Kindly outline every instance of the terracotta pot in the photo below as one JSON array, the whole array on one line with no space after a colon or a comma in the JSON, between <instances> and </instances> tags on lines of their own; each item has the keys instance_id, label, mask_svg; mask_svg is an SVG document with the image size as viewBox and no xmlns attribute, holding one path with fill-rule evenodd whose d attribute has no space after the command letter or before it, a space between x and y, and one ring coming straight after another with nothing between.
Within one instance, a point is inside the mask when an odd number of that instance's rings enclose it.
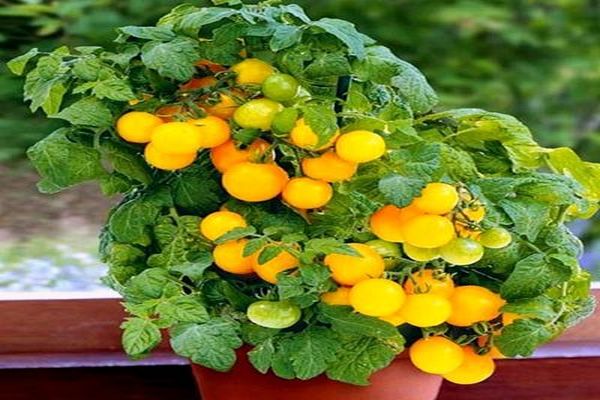
<instances>
[{"instance_id":1,"label":"terracotta pot","mask_svg":"<svg viewBox=\"0 0 600 400\"><path fill-rule=\"evenodd\" d=\"M387 368L377 372L371 377L371 386L356 386L333 381L322 376L306 381L281 379L270 373L262 374L255 370L248 361L244 350L238 353L238 361L231 371L224 373L211 370L198 365L191 366L202 396L202 400L244 400L249 399L272 400L427 400L433 400L437 397L442 381L440 377L424 373L416 369L406 357L400 356Z\"/></svg>"}]
</instances>

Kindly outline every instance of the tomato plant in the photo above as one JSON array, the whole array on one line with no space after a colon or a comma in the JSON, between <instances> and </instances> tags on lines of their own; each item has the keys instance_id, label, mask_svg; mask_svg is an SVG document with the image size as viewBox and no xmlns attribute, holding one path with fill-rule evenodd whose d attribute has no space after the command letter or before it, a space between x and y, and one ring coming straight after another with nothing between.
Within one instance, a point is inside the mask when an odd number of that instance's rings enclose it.
<instances>
[{"instance_id":1,"label":"tomato plant","mask_svg":"<svg viewBox=\"0 0 600 400\"><path fill-rule=\"evenodd\" d=\"M298 5L235 4L228 7L178 6L152 27L121 27L115 51L93 47L61 48L49 53L34 49L8 63L13 73L26 75L25 96L32 108L69 123L32 147L27 154L41 175L39 190L54 193L86 181L98 181L105 195L122 195L101 233L100 252L109 269L104 282L122 295L129 316L123 325L123 346L135 358L147 355L161 340L160 330L169 328L172 350L200 364L224 372L235 364L235 349L246 343L254 347L247 355L256 369L287 378L308 379L324 373L332 379L363 386L373 372L388 365L407 345L416 367L459 383L476 383L493 373L492 350L508 356L526 355L593 311L589 278L577 263L581 245L563 223L595 207L600 199L600 165L584 162L569 148L549 149L538 145L527 128L511 116L475 109L436 111L437 97L422 73L341 19L311 20ZM408 344L396 326L410 324L422 337ZM360 360L349 370L348 360Z\"/></svg>"}]
</instances>

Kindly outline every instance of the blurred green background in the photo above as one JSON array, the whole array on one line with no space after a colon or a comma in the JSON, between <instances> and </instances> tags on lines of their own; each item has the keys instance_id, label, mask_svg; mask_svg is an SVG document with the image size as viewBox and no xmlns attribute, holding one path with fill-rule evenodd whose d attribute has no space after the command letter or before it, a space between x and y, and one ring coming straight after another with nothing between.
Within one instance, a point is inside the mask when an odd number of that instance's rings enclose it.
<instances>
[{"instance_id":1,"label":"blurred green background","mask_svg":"<svg viewBox=\"0 0 600 400\"><path fill-rule=\"evenodd\" d=\"M370 0L297 0L313 18L336 17L353 21L360 30L392 48L398 56L414 64L423 71L439 94L442 108L479 107L515 115L530 127L539 141L548 146L572 146L589 161L600 161L600 1L592 0ZM181 1L177 0L11 0L0 0L0 60L5 61L33 46L46 49L63 45L110 45L116 26L153 24L156 19ZM21 99L21 80L9 76L3 62L0 68L0 164L0 186L7 179L20 179L29 172L22 161L25 148L50 131L56 122L32 117ZM600 223L583 223L572 226L588 245L588 252L582 261L588 267L600 271ZM82 202L91 197L90 207L95 211L103 205L96 192L82 191ZM10 238L25 240L18 227L0 229ZM15 214L10 206L0 210L0 218L4 213ZM91 226L102 218L91 218ZM28 232L29 236L46 232ZM0 286L2 264L0 258Z\"/></svg>"}]
</instances>

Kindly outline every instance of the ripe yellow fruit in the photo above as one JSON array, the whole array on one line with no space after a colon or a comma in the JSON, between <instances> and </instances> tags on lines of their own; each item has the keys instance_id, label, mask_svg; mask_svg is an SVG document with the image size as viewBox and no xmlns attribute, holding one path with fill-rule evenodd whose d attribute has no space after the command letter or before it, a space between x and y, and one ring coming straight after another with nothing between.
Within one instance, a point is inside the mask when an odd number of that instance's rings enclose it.
<instances>
[{"instance_id":1,"label":"ripe yellow fruit","mask_svg":"<svg viewBox=\"0 0 600 400\"><path fill-rule=\"evenodd\" d=\"M213 164L218 171L222 173L232 166L239 163L247 161L255 162L264 156L270 145L269 143L261 139L257 139L245 148L238 148L234 141L230 140L217 147L212 148L210 152L210 157Z\"/></svg>"},{"instance_id":2,"label":"ripe yellow fruit","mask_svg":"<svg viewBox=\"0 0 600 400\"><path fill-rule=\"evenodd\" d=\"M450 372L443 374L443 377L447 380L456 384L468 385L478 383L483 381L490 377L494 372L495 368L495 364L490 354L478 355L472 347L467 346L463 348L464 358L463 356L463 361L459 367Z\"/></svg>"},{"instance_id":3,"label":"ripe yellow fruit","mask_svg":"<svg viewBox=\"0 0 600 400\"><path fill-rule=\"evenodd\" d=\"M213 148L221 145L229 140L231 135L231 129L228 123L224 120L215 116L208 116L203 118L187 121L191 124L199 128L202 136L202 147L207 148Z\"/></svg>"},{"instance_id":4,"label":"ripe yellow fruit","mask_svg":"<svg viewBox=\"0 0 600 400\"><path fill-rule=\"evenodd\" d=\"M350 299L349 297L351 288L346 287L338 287L335 291L323 293L320 300L327 304L332 305L350 305Z\"/></svg>"},{"instance_id":5,"label":"ripe yellow fruit","mask_svg":"<svg viewBox=\"0 0 600 400\"><path fill-rule=\"evenodd\" d=\"M483 287L472 285L456 287L449 299L452 305L452 313L447 322L455 326L466 327L478 322L491 320L497 317L500 313L500 309L506 302L497 294Z\"/></svg>"},{"instance_id":6,"label":"ripe yellow fruit","mask_svg":"<svg viewBox=\"0 0 600 400\"><path fill-rule=\"evenodd\" d=\"M326 182L305 177L298 177L290 179L289 181L283 190L282 195L283 199L291 206L301 209L313 209L325 206L331 199L333 195L333 188Z\"/></svg>"},{"instance_id":7,"label":"ripe yellow fruit","mask_svg":"<svg viewBox=\"0 0 600 400\"><path fill-rule=\"evenodd\" d=\"M419 369L425 372L433 374L446 374L458 368L462 363L464 359L464 353L462 349L459 345L448 339L441 336L432 336L434 337L424 338L417 341L409 348L409 356L413 364Z\"/></svg>"},{"instance_id":8,"label":"ripe yellow fruit","mask_svg":"<svg viewBox=\"0 0 600 400\"><path fill-rule=\"evenodd\" d=\"M222 119L227 120L231 119L238 107L237 103L233 97L223 93L219 94L220 101L213 105L203 105L204 110L209 114L218 117Z\"/></svg>"},{"instance_id":9,"label":"ripe yellow fruit","mask_svg":"<svg viewBox=\"0 0 600 400\"><path fill-rule=\"evenodd\" d=\"M349 162L362 163L372 161L379 158L385 154L386 150L386 145L384 139L379 135L373 132L363 130L359 130L343 134L337 139L336 146L336 152L339 157Z\"/></svg>"},{"instance_id":10,"label":"ripe yellow fruit","mask_svg":"<svg viewBox=\"0 0 600 400\"><path fill-rule=\"evenodd\" d=\"M452 310L450 302L447 298L437 294L427 293L421 294L412 294L407 296L404 304L399 313L408 324L422 328L436 326L446 321L451 314Z\"/></svg>"},{"instance_id":11,"label":"ripe yellow fruit","mask_svg":"<svg viewBox=\"0 0 600 400\"><path fill-rule=\"evenodd\" d=\"M370 219L370 230L379 238L386 241L399 243L405 241L402 230L403 226L411 219L422 214L421 211L412 206L409 206L402 208L392 205L386 205L372 215Z\"/></svg>"},{"instance_id":12,"label":"ripe yellow fruit","mask_svg":"<svg viewBox=\"0 0 600 400\"><path fill-rule=\"evenodd\" d=\"M231 70L237 74L236 81L238 84L243 85L253 84L258 85L262 84L265 79L272 74L275 73L275 69L267 63L261 60L252 58L243 61L231 67Z\"/></svg>"},{"instance_id":13,"label":"ripe yellow fruit","mask_svg":"<svg viewBox=\"0 0 600 400\"><path fill-rule=\"evenodd\" d=\"M252 266L257 275L263 280L273 284L277 284L277 274L290 269L295 268L300 264L297 258L285 250L280 253L272 259L262 264L259 263L259 257L262 250L260 250L251 255Z\"/></svg>"},{"instance_id":14,"label":"ripe yellow fruit","mask_svg":"<svg viewBox=\"0 0 600 400\"><path fill-rule=\"evenodd\" d=\"M414 273L408 278L404 284L404 288L407 294L413 294L426 293L439 295L448 298L453 292L455 287L450 275L430 269L426 269Z\"/></svg>"},{"instance_id":15,"label":"ripe yellow fruit","mask_svg":"<svg viewBox=\"0 0 600 400\"><path fill-rule=\"evenodd\" d=\"M480 222L485 218L486 212L484 205L478 201L473 203L468 207L462 210L462 214L467 217L470 221L475 222Z\"/></svg>"},{"instance_id":16,"label":"ripe yellow fruit","mask_svg":"<svg viewBox=\"0 0 600 400\"><path fill-rule=\"evenodd\" d=\"M451 241L455 236L454 226L450 220L441 216L435 215L419 215L409 220L401 226L401 233L406 243L416 247L429 249L441 247Z\"/></svg>"},{"instance_id":17,"label":"ripe yellow fruit","mask_svg":"<svg viewBox=\"0 0 600 400\"><path fill-rule=\"evenodd\" d=\"M221 269L227 272L235 274L249 274L254 271L252 266L251 257L243 257L243 251L247 241L246 239L241 239L236 241L230 241L216 246L213 250L213 256L215 264Z\"/></svg>"},{"instance_id":18,"label":"ripe yellow fruit","mask_svg":"<svg viewBox=\"0 0 600 400\"><path fill-rule=\"evenodd\" d=\"M145 112L132 111L125 114L120 117L117 122L116 127L117 132L120 137L129 142L136 143L148 143L151 139L152 131L157 127L163 124L163 120L155 115Z\"/></svg>"},{"instance_id":19,"label":"ripe yellow fruit","mask_svg":"<svg viewBox=\"0 0 600 400\"><path fill-rule=\"evenodd\" d=\"M232 166L225 171L222 177L222 184L226 191L232 196L240 200L251 202L257 202L269 200L278 196L283 190L288 180L288 176L285 170L274 164L263 164L248 162L241 162Z\"/></svg>"},{"instance_id":20,"label":"ripe yellow fruit","mask_svg":"<svg viewBox=\"0 0 600 400\"><path fill-rule=\"evenodd\" d=\"M200 233L210 240L215 240L230 231L236 228L242 228L248 226L245 220L241 215L234 212L226 211L217 211L206 216L200 223Z\"/></svg>"},{"instance_id":21,"label":"ripe yellow fruit","mask_svg":"<svg viewBox=\"0 0 600 400\"><path fill-rule=\"evenodd\" d=\"M401 285L391 280L377 278L375 279L366 279L356 284L350 291L350 302L353 308L358 312L365 315L379 317L389 315L399 311L404 303L406 297Z\"/></svg>"},{"instance_id":22,"label":"ripe yellow fruit","mask_svg":"<svg viewBox=\"0 0 600 400\"><path fill-rule=\"evenodd\" d=\"M358 252L361 256L354 256L339 254L330 254L325 257L324 264L329 267L332 273L332 278L340 285L352 286L361 281L371 278L378 278L383 274L385 267L384 260L374 249L367 245L359 243L352 243L348 245Z\"/></svg>"},{"instance_id":23,"label":"ripe yellow fruit","mask_svg":"<svg viewBox=\"0 0 600 400\"><path fill-rule=\"evenodd\" d=\"M162 153L171 154L189 154L197 152L202 146L202 132L198 127L186 122L170 122L157 126L152 132L151 142L156 150Z\"/></svg>"},{"instance_id":24,"label":"ripe yellow fruit","mask_svg":"<svg viewBox=\"0 0 600 400\"><path fill-rule=\"evenodd\" d=\"M335 152L331 151L323 154L318 157L312 158L306 158L302 160L302 169L304 174L310 178L322 180L328 182L338 182L348 180L356 173L358 165L355 163L346 161L338 157Z\"/></svg>"},{"instance_id":25,"label":"ripe yellow fruit","mask_svg":"<svg viewBox=\"0 0 600 400\"><path fill-rule=\"evenodd\" d=\"M145 146L144 156L148 164L158 169L169 171L175 171L186 167L192 164L195 160L197 155L195 152L190 154L165 154L156 150L155 146L151 143Z\"/></svg>"},{"instance_id":26,"label":"ripe yellow fruit","mask_svg":"<svg viewBox=\"0 0 600 400\"><path fill-rule=\"evenodd\" d=\"M407 323L406 322L400 312L401 311L398 311L394 313L389 315L379 317L379 319L389 323L395 326L399 326L405 323Z\"/></svg>"},{"instance_id":27,"label":"ripe yellow fruit","mask_svg":"<svg viewBox=\"0 0 600 400\"><path fill-rule=\"evenodd\" d=\"M337 132L324 144L318 147L319 141L319 137L306 122L304 118L299 118L296 122L289 134L289 138L292 144L296 146L304 149L316 151L325 149L331 147L335 142L339 134Z\"/></svg>"},{"instance_id":28,"label":"ripe yellow fruit","mask_svg":"<svg viewBox=\"0 0 600 400\"><path fill-rule=\"evenodd\" d=\"M455 187L449 184L436 182L427 184L420 196L414 199L414 205L426 213L440 215L447 214L455 208L459 201L459 196Z\"/></svg>"},{"instance_id":29,"label":"ripe yellow fruit","mask_svg":"<svg viewBox=\"0 0 600 400\"><path fill-rule=\"evenodd\" d=\"M234 121L243 128L254 129L259 129L263 131L267 131L271 129L271 126L276 115L284 108L282 104L276 102L269 99L262 98L251 100L237 108L233 116Z\"/></svg>"}]
</instances>

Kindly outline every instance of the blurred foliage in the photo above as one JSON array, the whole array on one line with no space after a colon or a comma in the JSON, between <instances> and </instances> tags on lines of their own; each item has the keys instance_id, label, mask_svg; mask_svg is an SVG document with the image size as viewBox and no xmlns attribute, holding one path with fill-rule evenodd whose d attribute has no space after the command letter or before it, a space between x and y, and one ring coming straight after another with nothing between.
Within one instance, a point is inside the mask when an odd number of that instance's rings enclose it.
<instances>
[{"instance_id":1,"label":"blurred foliage","mask_svg":"<svg viewBox=\"0 0 600 400\"><path fill-rule=\"evenodd\" d=\"M600 162L600 0L498 0L493 2L480 0L286 0L304 5L313 17L333 16L354 21L361 31L368 33L390 47L401 57L415 64L423 71L440 94L444 108L477 107L513 114L529 125L543 145L572 145L587 159ZM114 27L149 23L183 0L55 0L0 0L0 59L4 61L35 45L43 49L56 47L60 44L77 45L83 43L105 45L114 37ZM3 64L0 74L0 161L21 156L25 147L50 130L55 121L32 120L21 101L19 82L8 75ZM195 4L208 2L195 0Z\"/></svg>"}]
</instances>

